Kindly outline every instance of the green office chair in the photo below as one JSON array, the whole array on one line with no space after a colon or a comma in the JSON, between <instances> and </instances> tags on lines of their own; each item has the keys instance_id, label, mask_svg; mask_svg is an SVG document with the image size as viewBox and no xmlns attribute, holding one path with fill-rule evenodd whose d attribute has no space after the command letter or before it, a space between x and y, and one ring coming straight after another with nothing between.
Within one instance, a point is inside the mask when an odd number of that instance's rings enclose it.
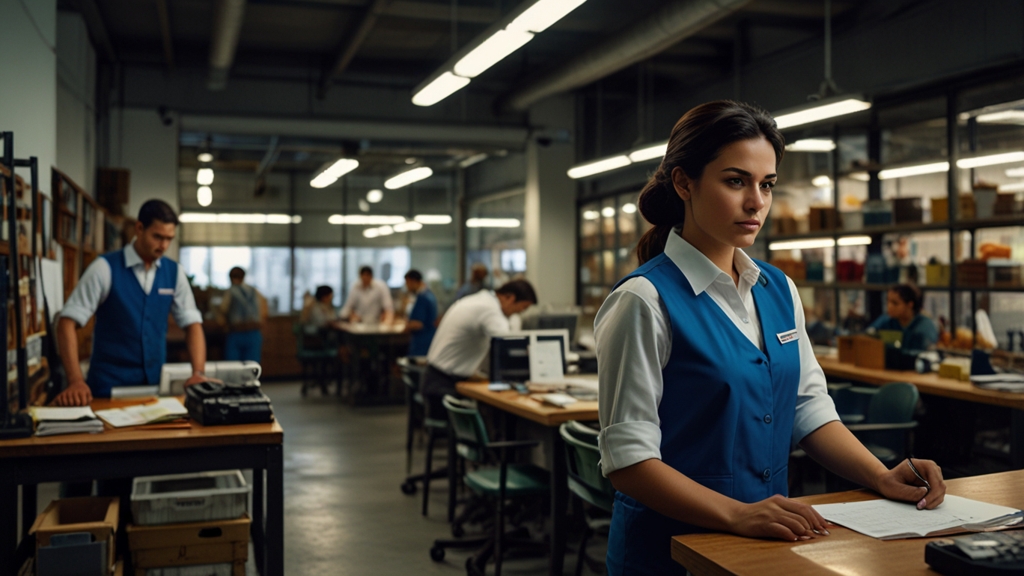
<instances>
[{"instance_id":1,"label":"green office chair","mask_svg":"<svg viewBox=\"0 0 1024 576\"><path fill-rule=\"evenodd\" d=\"M879 391L879 387L869 386L856 386L847 384L845 387L830 389L830 394L834 401L837 413L844 424L859 424L865 422L869 405L872 399Z\"/></svg>"},{"instance_id":2,"label":"green office chair","mask_svg":"<svg viewBox=\"0 0 1024 576\"><path fill-rule=\"evenodd\" d=\"M466 473L464 477L465 484L477 495L493 502L495 517L493 532L476 555L467 559L467 573L471 576L484 574L489 557L493 554L495 561L495 576L500 576L506 546L546 551L547 544L523 538L514 538L522 529L509 534L505 533L506 500L524 500L530 498L543 498L549 493L548 472L532 464L513 464L508 462L513 450L536 447L540 441L491 441L481 416L474 403L446 395L443 400L456 446L456 455L479 467ZM482 539L436 540L431 550L431 558L436 561L444 560L445 548L480 544Z\"/></svg>"},{"instance_id":3,"label":"green office chair","mask_svg":"<svg viewBox=\"0 0 1024 576\"><path fill-rule=\"evenodd\" d=\"M598 446L598 431L577 421L571 421L561 425L559 432L564 441L566 452L568 476L568 486L571 492L587 503L611 515L613 506L615 490L610 481L601 474L600 467L600 452ZM581 576L584 563L588 560L585 553L588 539L599 531L607 533L610 523L610 517L587 519L585 531L581 539L575 575ZM604 562L598 562L597 566L603 566Z\"/></svg>"},{"instance_id":4,"label":"green office chair","mask_svg":"<svg viewBox=\"0 0 1024 576\"><path fill-rule=\"evenodd\" d=\"M917 426L917 422L913 419L914 411L919 399L919 392L914 385L907 383L888 383L881 387L875 395L871 397L864 422L859 424L847 424L847 428L857 436L873 454L888 467L895 465L910 453L910 433Z\"/></svg>"},{"instance_id":5,"label":"green office chair","mask_svg":"<svg viewBox=\"0 0 1024 576\"><path fill-rule=\"evenodd\" d=\"M306 397L308 388L319 385L324 396L329 394L328 389L331 376L335 371L338 355L337 347L325 341L315 342L316 337L306 334L304 325L296 322L293 326L293 333L296 337L297 349L297 358L300 363L302 371L302 381L301 396ZM338 382L339 391L342 385L339 377Z\"/></svg>"},{"instance_id":6,"label":"green office chair","mask_svg":"<svg viewBox=\"0 0 1024 576\"><path fill-rule=\"evenodd\" d=\"M436 440L447 436L448 422L444 419L429 415L424 398L420 391L421 380L427 365L412 357L397 358L403 382L406 386L406 400L408 412L406 447L407 453L407 475L411 470L413 441L415 430L421 426L427 435L427 442L425 458L425 469L422 474L408 475L401 485L402 492L408 496L416 493L418 483L422 483L424 488L423 500L421 513L425 516L428 514L429 486L431 480L450 476L446 468L433 469L433 452ZM454 483L450 482L449 493L449 523L454 519Z\"/></svg>"}]
</instances>

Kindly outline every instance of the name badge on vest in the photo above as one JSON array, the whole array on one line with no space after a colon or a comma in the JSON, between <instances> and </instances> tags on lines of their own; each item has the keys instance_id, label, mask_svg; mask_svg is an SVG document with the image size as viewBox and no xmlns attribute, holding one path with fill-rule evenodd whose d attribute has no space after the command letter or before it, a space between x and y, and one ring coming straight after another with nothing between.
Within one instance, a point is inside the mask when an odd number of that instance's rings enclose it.
<instances>
[{"instance_id":1,"label":"name badge on vest","mask_svg":"<svg viewBox=\"0 0 1024 576\"><path fill-rule=\"evenodd\" d=\"M175 292L175 288L161 288L157 291L159 295L169 295L173 296Z\"/></svg>"},{"instance_id":2,"label":"name badge on vest","mask_svg":"<svg viewBox=\"0 0 1024 576\"><path fill-rule=\"evenodd\" d=\"M794 341L798 340L798 334L796 329L776 334L780 344L785 344Z\"/></svg>"}]
</instances>

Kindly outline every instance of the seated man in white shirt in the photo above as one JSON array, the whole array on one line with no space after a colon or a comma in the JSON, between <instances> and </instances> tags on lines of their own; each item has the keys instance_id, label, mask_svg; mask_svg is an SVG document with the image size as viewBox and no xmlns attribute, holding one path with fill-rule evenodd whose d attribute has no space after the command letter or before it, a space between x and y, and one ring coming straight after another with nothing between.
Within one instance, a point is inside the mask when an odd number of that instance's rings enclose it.
<instances>
[{"instance_id":1,"label":"seated man in white shirt","mask_svg":"<svg viewBox=\"0 0 1024 576\"><path fill-rule=\"evenodd\" d=\"M470 379L487 354L492 337L510 332L509 317L522 312L537 302L536 294L530 283L524 280L512 280L494 291L483 290L454 302L441 320L427 355L429 366L422 383L422 393L429 403L428 410L435 415L440 407L440 399L446 394L455 394L455 383Z\"/></svg>"},{"instance_id":2,"label":"seated man in white shirt","mask_svg":"<svg viewBox=\"0 0 1024 576\"><path fill-rule=\"evenodd\" d=\"M363 266L360 270L360 280L354 283L350 290L348 298L340 313L341 319L354 323L375 323L379 322L388 323L392 322L394 311L390 290L384 282L373 278L373 269L368 266Z\"/></svg>"}]
</instances>

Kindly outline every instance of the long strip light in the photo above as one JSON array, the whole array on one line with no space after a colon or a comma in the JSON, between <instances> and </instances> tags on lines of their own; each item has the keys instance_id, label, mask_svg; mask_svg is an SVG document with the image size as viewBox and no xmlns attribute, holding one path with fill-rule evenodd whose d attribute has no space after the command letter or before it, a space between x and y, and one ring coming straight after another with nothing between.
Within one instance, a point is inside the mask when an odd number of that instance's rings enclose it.
<instances>
[{"instance_id":1,"label":"long strip light","mask_svg":"<svg viewBox=\"0 0 1024 576\"><path fill-rule=\"evenodd\" d=\"M1005 173L1006 177L1013 178L1024 178L1024 167L1019 167L1015 168L1006 169Z\"/></svg>"},{"instance_id":2,"label":"long strip light","mask_svg":"<svg viewBox=\"0 0 1024 576\"><path fill-rule=\"evenodd\" d=\"M432 169L428 167L420 167L401 173L386 180L384 184L385 188L392 190L401 188L403 187L430 177L433 173Z\"/></svg>"},{"instance_id":3,"label":"long strip light","mask_svg":"<svg viewBox=\"0 0 1024 576\"><path fill-rule=\"evenodd\" d=\"M405 217L394 215L383 215L351 214L347 215L335 214L328 217L328 222L333 225L358 225L371 226L392 225L399 224L406 221Z\"/></svg>"},{"instance_id":4,"label":"long strip light","mask_svg":"<svg viewBox=\"0 0 1024 576\"><path fill-rule=\"evenodd\" d=\"M965 169L974 168L1002 164L1019 162L1024 161L1024 151L1015 151L1013 152L1003 153L971 158L964 158L957 161L957 167Z\"/></svg>"},{"instance_id":5,"label":"long strip light","mask_svg":"<svg viewBox=\"0 0 1024 576\"><path fill-rule=\"evenodd\" d=\"M879 172L879 179L884 180L945 172L949 171L949 163L944 161L886 169ZM959 159L956 163L958 168L967 169L1024 161L1024 150L1011 152L992 154Z\"/></svg>"},{"instance_id":6,"label":"long strip light","mask_svg":"<svg viewBox=\"0 0 1024 576\"><path fill-rule=\"evenodd\" d=\"M977 122L981 123L1004 124L1011 124L1020 125L1024 124L1024 110L1011 109L983 114L977 116Z\"/></svg>"},{"instance_id":7,"label":"long strip light","mask_svg":"<svg viewBox=\"0 0 1024 576\"><path fill-rule=\"evenodd\" d=\"M359 165L359 160L343 158L322 169L310 182L310 186L318 189L327 187L334 183L342 176L356 169Z\"/></svg>"},{"instance_id":8,"label":"long strip light","mask_svg":"<svg viewBox=\"0 0 1024 576\"><path fill-rule=\"evenodd\" d=\"M775 251L809 249L830 248L836 246L836 240L829 238L817 238L813 239L773 242L769 244L769 250ZM871 245L871 236L850 236L841 238L837 241L839 246Z\"/></svg>"},{"instance_id":9,"label":"long strip light","mask_svg":"<svg viewBox=\"0 0 1024 576\"><path fill-rule=\"evenodd\" d=\"M570 178L578 179L623 167L632 164L632 162L627 155L619 155L576 166L568 170L567 173Z\"/></svg>"},{"instance_id":10,"label":"long strip light","mask_svg":"<svg viewBox=\"0 0 1024 576\"><path fill-rule=\"evenodd\" d=\"M421 215L416 215L413 220L421 224L430 225L439 225L450 224L453 218L449 215L442 215L444 214L436 215L423 214Z\"/></svg>"},{"instance_id":11,"label":"long strip light","mask_svg":"<svg viewBox=\"0 0 1024 576\"><path fill-rule=\"evenodd\" d=\"M513 218L468 218L465 225L469 228L518 228L521 224L520 220Z\"/></svg>"},{"instance_id":12,"label":"long strip light","mask_svg":"<svg viewBox=\"0 0 1024 576\"><path fill-rule=\"evenodd\" d=\"M239 213L216 213L194 212L186 212L179 215L179 221L183 223L206 223L229 224L300 224L303 218L299 215L277 214Z\"/></svg>"},{"instance_id":13,"label":"long strip light","mask_svg":"<svg viewBox=\"0 0 1024 576\"><path fill-rule=\"evenodd\" d=\"M475 40L454 55L433 75L415 89L412 98L413 104L420 106L432 106L469 84L471 80L513 53L533 39L535 35L545 30L581 5L586 0L537 0L531 3L526 2L482 34Z\"/></svg>"},{"instance_id":14,"label":"long strip light","mask_svg":"<svg viewBox=\"0 0 1024 576\"><path fill-rule=\"evenodd\" d=\"M628 157L633 162L639 162L662 158L665 154L667 150L668 142L666 142L639 149L629 153Z\"/></svg>"},{"instance_id":15,"label":"long strip light","mask_svg":"<svg viewBox=\"0 0 1024 576\"><path fill-rule=\"evenodd\" d=\"M421 230L423 228L423 224L415 221L408 221L406 222L400 223L393 226L394 232L408 232Z\"/></svg>"},{"instance_id":16,"label":"long strip light","mask_svg":"<svg viewBox=\"0 0 1024 576\"><path fill-rule=\"evenodd\" d=\"M836 149L836 143L830 139L802 139L786 145L784 150L792 152L828 152Z\"/></svg>"},{"instance_id":17,"label":"long strip light","mask_svg":"<svg viewBox=\"0 0 1024 576\"><path fill-rule=\"evenodd\" d=\"M949 162L936 162L934 163L928 163L881 170L878 174L879 180L884 180L938 173L943 173L949 170Z\"/></svg>"},{"instance_id":18,"label":"long strip light","mask_svg":"<svg viewBox=\"0 0 1024 576\"><path fill-rule=\"evenodd\" d=\"M844 116L869 109L873 104L860 97L841 96L831 99L819 101L809 105L782 111L774 115L774 119L779 130L783 130L828 119Z\"/></svg>"}]
</instances>

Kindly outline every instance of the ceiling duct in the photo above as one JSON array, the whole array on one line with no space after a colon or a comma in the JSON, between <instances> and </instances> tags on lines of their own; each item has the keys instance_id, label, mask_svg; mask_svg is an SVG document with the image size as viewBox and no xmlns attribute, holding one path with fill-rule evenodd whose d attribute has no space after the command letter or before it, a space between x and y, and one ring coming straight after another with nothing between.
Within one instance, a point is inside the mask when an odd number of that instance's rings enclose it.
<instances>
[{"instance_id":1,"label":"ceiling duct","mask_svg":"<svg viewBox=\"0 0 1024 576\"><path fill-rule=\"evenodd\" d=\"M509 94L503 100L504 106L519 110L525 110L535 103L550 96L584 86L631 65L649 58L707 27L746 5L751 0L700 0L683 2L679 1L673 2L631 26L619 35L602 42L536 80Z\"/></svg>"},{"instance_id":2,"label":"ceiling duct","mask_svg":"<svg viewBox=\"0 0 1024 576\"><path fill-rule=\"evenodd\" d=\"M211 42L207 88L212 91L217 91L225 89L229 73L234 60L245 12L246 0L219 0L217 4L214 25Z\"/></svg>"}]
</instances>

